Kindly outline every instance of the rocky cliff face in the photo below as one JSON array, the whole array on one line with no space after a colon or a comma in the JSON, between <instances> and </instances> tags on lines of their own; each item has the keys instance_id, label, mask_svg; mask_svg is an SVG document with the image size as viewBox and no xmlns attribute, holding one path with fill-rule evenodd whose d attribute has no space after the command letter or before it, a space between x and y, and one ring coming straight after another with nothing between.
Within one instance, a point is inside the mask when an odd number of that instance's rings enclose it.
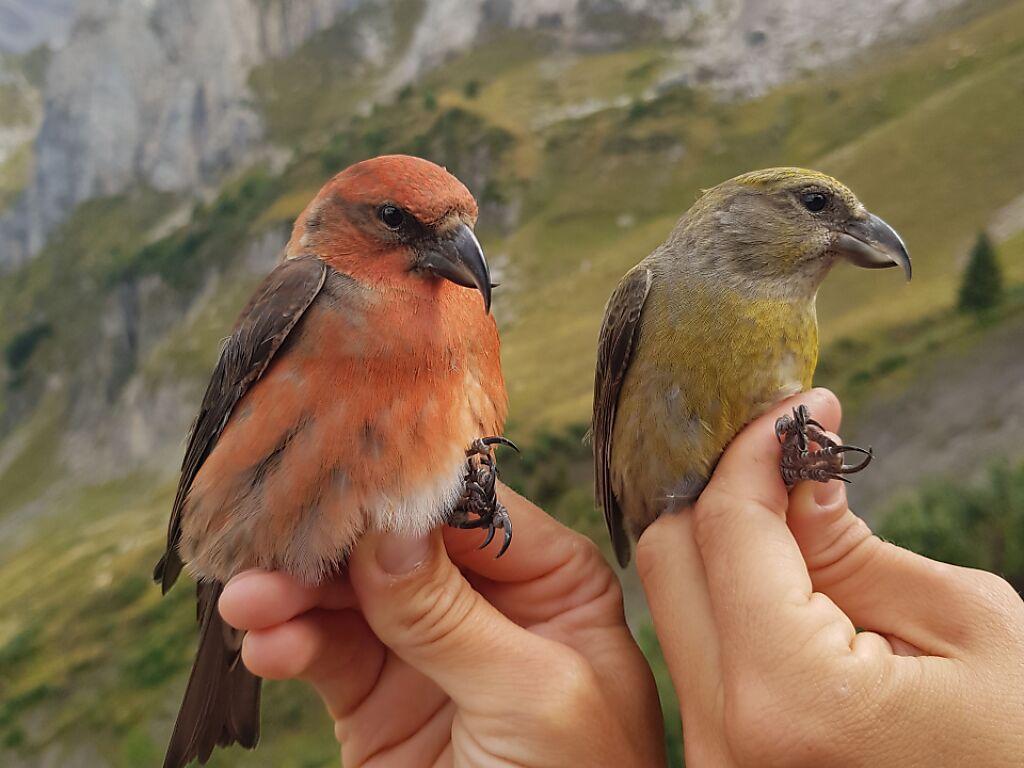
<instances>
[{"instance_id":1,"label":"rocky cliff face","mask_svg":"<svg viewBox=\"0 0 1024 768\"><path fill-rule=\"evenodd\" d=\"M317 31L333 23L338 13L353 6L356 0L310 0L294 3L248 0L88 0L66 45L54 56L46 78L44 116L35 145L35 170L29 189L3 222L4 261L16 263L39 251L50 231L79 203L92 197L115 194L137 183L161 190L201 190L251 153L261 134L260 120L251 107L247 78L252 67L269 57L286 55Z\"/></svg>"},{"instance_id":2,"label":"rocky cliff face","mask_svg":"<svg viewBox=\"0 0 1024 768\"><path fill-rule=\"evenodd\" d=\"M39 45L59 43L66 35L73 23L79 0L0 0L0 52L24 53Z\"/></svg>"},{"instance_id":3,"label":"rocky cliff face","mask_svg":"<svg viewBox=\"0 0 1024 768\"><path fill-rule=\"evenodd\" d=\"M252 68L267 59L288 54L317 32L337 22L355 26L367 61L390 62L379 90L382 98L458 51L471 48L488 28L539 28L578 48L614 46L641 38L667 38L679 42L678 65L669 79L701 83L745 95L761 92L809 68L833 62L954 4L961 0L851 0L838 6L805 0L770 3L743 0L426 0L420 4L355 0L80 0L79 20L50 65L45 91L44 116L35 143L35 169L29 188L0 221L0 269L22 262L39 251L49 233L82 201L142 184L159 190L199 192L251 156L263 137L260 117L253 109L248 77ZM71 0L2 0L0 14L20 8L25 16L48 18L41 10L73 7ZM391 50L397 24L411 24L413 30L403 51Z\"/></svg>"},{"instance_id":4,"label":"rocky cliff face","mask_svg":"<svg viewBox=\"0 0 1024 768\"><path fill-rule=\"evenodd\" d=\"M849 0L834 3L815 0L711 0L704 2L694 50L681 52L678 78L697 84L708 84L734 95L749 96L760 94L800 74L841 61L861 50L887 39L896 39L914 26L960 4L964 0Z\"/></svg>"}]
</instances>

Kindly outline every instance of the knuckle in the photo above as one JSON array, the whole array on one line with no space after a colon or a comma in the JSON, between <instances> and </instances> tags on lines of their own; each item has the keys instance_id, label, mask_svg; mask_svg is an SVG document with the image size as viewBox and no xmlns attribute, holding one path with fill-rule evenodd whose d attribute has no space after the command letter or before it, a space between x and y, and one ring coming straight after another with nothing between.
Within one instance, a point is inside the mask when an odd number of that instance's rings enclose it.
<instances>
[{"instance_id":1,"label":"knuckle","mask_svg":"<svg viewBox=\"0 0 1024 768\"><path fill-rule=\"evenodd\" d=\"M622 592L618 580L598 547L592 540L579 534L574 534L565 540L567 545L552 562L547 570L535 576L531 581L553 602L557 601L563 611L567 611L584 606L592 606L605 615L621 616L622 610Z\"/></svg>"},{"instance_id":2,"label":"knuckle","mask_svg":"<svg viewBox=\"0 0 1024 768\"><path fill-rule=\"evenodd\" d=\"M749 766L776 766L781 768L810 766L831 765L831 739L823 736L825 732L813 726L806 720L787 711L776 708L754 713L747 708L743 714L735 715L733 721L727 725L727 737L731 750L736 756L740 765Z\"/></svg>"},{"instance_id":3,"label":"knuckle","mask_svg":"<svg viewBox=\"0 0 1024 768\"><path fill-rule=\"evenodd\" d=\"M582 582L588 581L600 571L607 569L607 563L599 548L590 538L574 532L569 542L566 555L561 559L556 569L569 570L574 576L572 581Z\"/></svg>"},{"instance_id":4,"label":"knuckle","mask_svg":"<svg viewBox=\"0 0 1024 768\"><path fill-rule=\"evenodd\" d=\"M974 593L974 597L978 602L997 614L1002 619L1001 623L1011 626L1019 625L1024 614L1024 603L1015 588L1005 579L993 573L985 571L972 571L972 585Z\"/></svg>"},{"instance_id":5,"label":"knuckle","mask_svg":"<svg viewBox=\"0 0 1024 768\"><path fill-rule=\"evenodd\" d=\"M663 556L663 547L661 537L657 536L641 535L635 547L635 558L638 575L642 583L647 584L652 578L656 578Z\"/></svg>"},{"instance_id":6,"label":"knuckle","mask_svg":"<svg viewBox=\"0 0 1024 768\"><path fill-rule=\"evenodd\" d=\"M835 765L837 746L843 743L841 724L836 722L833 712L850 713L854 694L849 679L834 669L819 669L811 674L805 669L780 670L772 679L766 680L763 674L751 674L735 681L727 691L725 713L726 737L741 765L804 766Z\"/></svg>"},{"instance_id":7,"label":"knuckle","mask_svg":"<svg viewBox=\"0 0 1024 768\"><path fill-rule=\"evenodd\" d=\"M563 732L567 726L586 718L586 713L593 709L601 697L596 674L589 664L573 651L563 655L540 676L544 680L533 709L533 717L556 732Z\"/></svg>"},{"instance_id":8,"label":"knuckle","mask_svg":"<svg viewBox=\"0 0 1024 768\"><path fill-rule=\"evenodd\" d=\"M989 595L990 600L994 606L1005 609L1017 609L1021 604L1020 596L1007 580L993 573L983 572L983 587Z\"/></svg>"},{"instance_id":9,"label":"knuckle","mask_svg":"<svg viewBox=\"0 0 1024 768\"><path fill-rule=\"evenodd\" d=\"M702 551L715 537L715 530L720 526L727 507L724 503L716 489L709 486L698 500L693 509L693 533L695 542Z\"/></svg>"},{"instance_id":10,"label":"knuckle","mask_svg":"<svg viewBox=\"0 0 1024 768\"><path fill-rule=\"evenodd\" d=\"M842 582L866 571L886 556L888 545L872 533L866 523L851 513L844 515L829 527L820 531L814 542L800 541L809 572L817 588Z\"/></svg>"},{"instance_id":11,"label":"knuckle","mask_svg":"<svg viewBox=\"0 0 1024 768\"><path fill-rule=\"evenodd\" d=\"M620 584L597 545L589 539L581 536L568 565L576 574L575 583L571 586L582 595L582 602L609 602L622 605L622 592Z\"/></svg>"},{"instance_id":12,"label":"knuckle","mask_svg":"<svg viewBox=\"0 0 1024 768\"><path fill-rule=\"evenodd\" d=\"M579 535L574 540L574 557L579 564L584 567L590 569L604 565L605 561L600 549L594 541L585 536Z\"/></svg>"},{"instance_id":13,"label":"knuckle","mask_svg":"<svg viewBox=\"0 0 1024 768\"><path fill-rule=\"evenodd\" d=\"M792 754L792 747L802 739L795 729L803 727L803 721L792 702L783 700L770 687L750 681L746 684L742 693L728 697L725 712L725 726L728 742L741 765L772 765L787 764L786 759ZM779 727L779 722L784 722L786 727Z\"/></svg>"},{"instance_id":14,"label":"knuckle","mask_svg":"<svg viewBox=\"0 0 1024 768\"><path fill-rule=\"evenodd\" d=\"M693 536L694 514L693 508L685 508L677 511L664 511L650 523L634 541L633 555L638 575L647 590L653 584L669 579L673 563L677 560L680 543L689 543Z\"/></svg>"},{"instance_id":15,"label":"knuckle","mask_svg":"<svg viewBox=\"0 0 1024 768\"><path fill-rule=\"evenodd\" d=\"M721 541L723 528L736 520L742 520L765 513L765 507L756 501L749 499L740 499L725 493L713 484L706 489L694 506L693 529L694 540L701 551L707 551Z\"/></svg>"},{"instance_id":16,"label":"knuckle","mask_svg":"<svg viewBox=\"0 0 1024 768\"><path fill-rule=\"evenodd\" d=\"M447 574L434 575L418 586L414 594L403 600L405 607L399 618L399 630L409 640L423 646L441 644L467 621L474 609L477 597L460 576Z\"/></svg>"}]
</instances>

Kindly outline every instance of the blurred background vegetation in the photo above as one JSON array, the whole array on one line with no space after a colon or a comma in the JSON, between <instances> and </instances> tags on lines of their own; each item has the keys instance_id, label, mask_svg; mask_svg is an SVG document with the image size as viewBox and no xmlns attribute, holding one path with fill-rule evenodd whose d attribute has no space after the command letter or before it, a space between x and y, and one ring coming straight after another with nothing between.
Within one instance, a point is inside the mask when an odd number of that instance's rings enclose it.
<instances>
[{"instance_id":1,"label":"blurred background vegetation","mask_svg":"<svg viewBox=\"0 0 1024 768\"><path fill-rule=\"evenodd\" d=\"M328 177L353 161L384 152L409 152L443 163L467 183L481 202L480 236L502 284L495 296L513 412L508 434L525 452L504 462L505 479L555 515L606 546L603 522L593 507L590 448L584 444L596 335L606 297L622 273L659 243L702 188L753 167L807 165L837 175L903 234L915 259L915 281L838 267L818 298L824 349L817 380L839 392L846 408L844 438L874 446L879 459L850 492L857 509L886 537L933 557L997 571L1024 590L1024 41L1024 1L936 2L934 14L907 0L848 4L863 14L844 45L820 43L812 13L798 51L791 35L731 0L720 0L672 25L659 20L670 4L566 3L563 15L526 12L538 3L512 3L527 22L467 0L476 32L442 55L414 57L431 38L438 2L251 2L256 45L275 47L271 56L229 46L206 48L197 74L180 75L182 40L211 33L203 15L222 2L2 0L0 24L28 21L53 34L0 34L0 359L0 765L11 766L143 766L159 762L194 650L192 593L184 584L162 599L148 577L161 545L184 436L222 339L252 288L273 265L295 215ZM326 717L304 687L268 684L261 749L218 753L212 766L317 766L337 764L337 749ZM677 708L632 570L623 573L629 618L659 677L672 755L682 760ZM147 70L134 43L141 29L161 41L169 63ZM193 178L171 183L153 153L197 169ZM241 89L212 96L204 72L235 74ZM232 139L212 148L227 114L234 115ZM728 66L715 58L733 38ZM114 173L124 153L131 171Z\"/></svg>"}]
</instances>

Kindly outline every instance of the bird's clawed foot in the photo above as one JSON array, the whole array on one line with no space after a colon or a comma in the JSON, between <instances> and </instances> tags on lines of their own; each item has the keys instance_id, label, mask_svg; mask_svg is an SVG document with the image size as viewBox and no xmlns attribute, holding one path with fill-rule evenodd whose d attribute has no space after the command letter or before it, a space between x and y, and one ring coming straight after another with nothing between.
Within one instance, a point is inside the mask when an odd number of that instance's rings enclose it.
<instances>
[{"instance_id":1,"label":"bird's clawed foot","mask_svg":"<svg viewBox=\"0 0 1024 768\"><path fill-rule=\"evenodd\" d=\"M449 522L451 526L464 529L483 528L488 531L480 549L487 547L494 538L497 529L504 530L504 540L496 557L500 557L507 551L512 539L512 524L506 508L497 500L495 489L498 472L492 453L491 446L502 445L510 447L518 453L518 448L508 439L497 436L476 439L467 450L467 470L464 489Z\"/></svg>"},{"instance_id":2,"label":"bird's clawed foot","mask_svg":"<svg viewBox=\"0 0 1024 768\"><path fill-rule=\"evenodd\" d=\"M810 417L807 406L801 405L793 410L793 414L780 417L775 423L775 433L782 445L781 472L786 485L791 487L801 480L811 480L822 482L837 479L848 482L845 476L861 471L869 465L873 457L871 449L839 444L826 435L822 425ZM847 465L842 462L845 453L859 453L865 457L860 463ZM818 445L815 450L810 447L812 443Z\"/></svg>"}]
</instances>

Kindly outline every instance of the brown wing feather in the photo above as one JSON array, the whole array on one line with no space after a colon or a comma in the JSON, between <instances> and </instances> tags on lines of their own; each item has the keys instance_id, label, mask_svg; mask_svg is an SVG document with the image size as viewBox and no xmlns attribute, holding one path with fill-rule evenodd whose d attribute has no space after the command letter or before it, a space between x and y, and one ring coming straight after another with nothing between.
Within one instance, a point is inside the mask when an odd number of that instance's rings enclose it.
<instances>
[{"instance_id":1,"label":"brown wing feather","mask_svg":"<svg viewBox=\"0 0 1024 768\"><path fill-rule=\"evenodd\" d=\"M267 277L243 311L222 350L190 434L169 525L166 550L153 573L165 593L175 581L183 566L178 550L182 510L196 473L214 448L236 404L264 372L279 348L319 293L327 276L326 264L309 255L284 262ZM259 737L259 708L261 680L246 669L239 658L243 634L228 626L220 617L217 604L223 585L215 581L197 584L197 617L200 627L199 647L165 757L164 768L182 768L194 759L204 764L215 747L237 743L246 748L255 747Z\"/></svg>"},{"instance_id":2,"label":"brown wing feather","mask_svg":"<svg viewBox=\"0 0 1024 768\"><path fill-rule=\"evenodd\" d=\"M174 583L182 568L182 562L177 551L183 507L193 481L202 464L212 451L236 404L261 376L288 335L321 290L327 274L327 266L312 255L282 262L263 282L239 317L233 332L224 345L190 434L182 466L180 479L169 522L166 550L154 570L154 580L160 583L165 593Z\"/></svg>"},{"instance_id":3,"label":"brown wing feather","mask_svg":"<svg viewBox=\"0 0 1024 768\"><path fill-rule=\"evenodd\" d=\"M611 466L612 436L618 399L637 339L641 313L652 283L652 272L645 265L638 265L625 276L608 301L600 334L595 375L592 430L595 464L596 498L603 511L618 562L624 568L630 559L630 541L624 526L622 513L611 486Z\"/></svg>"},{"instance_id":4,"label":"brown wing feather","mask_svg":"<svg viewBox=\"0 0 1024 768\"><path fill-rule=\"evenodd\" d=\"M227 746L234 743L248 749L254 748L259 740L259 711L261 679L248 671L241 662L240 653L244 633L229 627L220 617L217 606L223 585L215 582L197 584L197 601L200 638L197 653L163 764L164 768L183 768L196 758L200 764L205 764L216 746Z\"/></svg>"}]
</instances>

